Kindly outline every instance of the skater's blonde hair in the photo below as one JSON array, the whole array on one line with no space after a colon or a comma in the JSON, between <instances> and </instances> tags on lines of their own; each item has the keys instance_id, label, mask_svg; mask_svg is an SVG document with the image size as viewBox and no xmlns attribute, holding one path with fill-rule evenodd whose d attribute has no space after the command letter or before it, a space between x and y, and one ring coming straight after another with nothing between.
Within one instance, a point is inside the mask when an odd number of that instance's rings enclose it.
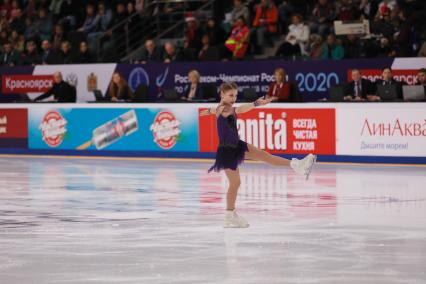
<instances>
[{"instance_id":1,"label":"skater's blonde hair","mask_svg":"<svg viewBox=\"0 0 426 284\"><path fill-rule=\"evenodd\" d=\"M220 85L219 90L221 94L231 90L235 90L239 88L238 87L236 83L232 82L225 82Z\"/></svg>"}]
</instances>

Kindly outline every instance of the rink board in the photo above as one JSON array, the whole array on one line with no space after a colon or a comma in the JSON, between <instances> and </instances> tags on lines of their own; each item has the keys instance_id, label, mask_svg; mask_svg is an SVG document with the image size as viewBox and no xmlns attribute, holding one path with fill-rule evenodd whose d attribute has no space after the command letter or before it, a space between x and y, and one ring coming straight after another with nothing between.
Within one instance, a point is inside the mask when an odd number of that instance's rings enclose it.
<instances>
[{"instance_id":1,"label":"rink board","mask_svg":"<svg viewBox=\"0 0 426 284\"><path fill-rule=\"evenodd\" d=\"M199 158L213 158L217 143L215 116L199 116L200 111L216 104L13 104L0 107L0 153L58 155L156 157ZM301 156L311 152L318 154L323 161L411 163L426 164L426 103L336 103L304 103L302 104L273 104L255 109L238 117L237 124L241 139L271 153L284 156Z\"/></svg>"}]
</instances>

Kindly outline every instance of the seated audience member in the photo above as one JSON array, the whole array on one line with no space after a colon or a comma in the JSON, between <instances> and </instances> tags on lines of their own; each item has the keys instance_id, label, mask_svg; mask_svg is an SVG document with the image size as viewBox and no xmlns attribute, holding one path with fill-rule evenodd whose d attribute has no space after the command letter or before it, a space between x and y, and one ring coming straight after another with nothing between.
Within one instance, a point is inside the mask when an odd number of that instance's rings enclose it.
<instances>
[{"instance_id":1,"label":"seated audience member","mask_svg":"<svg viewBox=\"0 0 426 284\"><path fill-rule=\"evenodd\" d=\"M361 72L357 69L353 69L351 73L352 75L352 81L348 83L345 89L345 95L343 99L346 101L363 101L367 100L367 96L369 95L373 95L374 93L374 88L372 83L368 80L361 77Z\"/></svg>"},{"instance_id":2,"label":"seated audience member","mask_svg":"<svg viewBox=\"0 0 426 284\"><path fill-rule=\"evenodd\" d=\"M191 83L191 84L186 86L185 89L185 95L181 98L184 100L193 101L191 100L203 99L203 97L200 80L200 75L198 71L196 70L190 70L188 74L188 78Z\"/></svg>"},{"instance_id":3,"label":"seated audience member","mask_svg":"<svg viewBox=\"0 0 426 284\"><path fill-rule=\"evenodd\" d=\"M265 40L269 35L277 33L278 12L277 8L273 2L269 0L261 0L261 3L256 6L256 12L255 17L253 23L253 31L256 36L256 43L257 47L263 47L266 42Z\"/></svg>"},{"instance_id":4,"label":"seated audience member","mask_svg":"<svg viewBox=\"0 0 426 284\"><path fill-rule=\"evenodd\" d=\"M3 51L0 56L0 65L5 65L12 66L19 65L20 63L20 56L19 52L16 51L13 46L10 42L5 42L3 45Z\"/></svg>"},{"instance_id":5,"label":"seated audience member","mask_svg":"<svg viewBox=\"0 0 426 284\"><path fill-rule=\"evenodd\" d=\"M377 90L377 86L382 85L395 85L397 86L398 94L398 98L402 100L402 84L394 79L393 76L391 68L387 67L386 67L382 69L382 79L380 79L375 82L376 88ZM369 101L380 101L380 97L377 93L374 95L368 95L367 97Z\"/></svg>"},{"instance_id":6,"label":"seated audience member","mask_svg":"<svg viewBox=\"0 0 426 284\"><path fill-rule=\"evenodd\" d=\"M234 24L230 35L228 39L226 40L225 45L226 48L231 55L226 57L232 57L232 59L242 59L245 55L248 47L249 29L246 24L244 17L239 17Z\"/></svg>"},{"instance_id":7,"label":"seated audience member","mask_svg":"<svg viewBox=\"0 0 426 284\"><path fill-rule=\"evenodd\" d=\"M166 63L181 61L181 54L176 50L176 46L171 42L166 42L164 46L163 58L163 62Z\"/></svg>"},{"instance_id":8,"label":"seated audience member","mask_svg":"<svg viewBox=\"0 0 426 284\"><path fill-rule=\"evenodd\" d=\"M41 63L41 59L37 51L37 47L35 43L36 42L29 40L31 41L27 41L26 45L26 49L23 55L22 62L23 65L34 65L39 64Z\"/></svg>"},{"instance_id":9,"label":"seated audience member","mask_svg":"<svg viewBox=\"0 0 426 284\"><path fill-rule=\"evenodd\" d=\"M417 75L417 80L416 85L421 85L426 87L426 68L422 68L418 70Z\"/></svg>"},{"instance_id":10,"label":"seated audience member","mask_svg":"<svg viewBox=\"0 0 426 284\"><path fill-rule=\"evenodd\" d=\"M289 31L285 38L285 42L280 45L276 52L275 56L280 57L287 58L292 56L296 56L307 55L306 51L310 36L310 32L308 26L303 23L301 14L296 14L292 16L292 23L289 27Z\"/></svg>"},{"instance_id":11,"label":"seated audience member","mask_svg":"<svg viewBox=\"0 0 426 284\"><path fill-rule=\"evenodd\" d=\"M143 50L142 55L139 61L141 63L146 64L144 63L163 62L162 58L163 56L161 50L157 47L153 39L147 39L145 43L145 49Z\"/></svg>"},{"instance_id":12,"label":"seated audience member","mask_svg":"<svg viewBox=\"0 0 426 284\"><path fill-rule=\"evenodd\" d=\"M302 99L297 85L289 82L286 79L286 71L282 68L277 68L274 72L274 76L275 82L270 84L268 94L267 92L267 97L273 97L273 101L286 102L298 102L302 101Z\"/></svg>"},{"instance_id":13,"label":"seated audience member","mask_svg":"<svg viewBox=\"0 0 426 284\"><path fill-rule=\"evenodd\" d=\"M114 72L109 85L108 94L109 99L114 102L121 100L130 101L133 99L133 93L126 81L123 77L119 72Z\"/></svg>"},{"instance_id":14,"label":"seated audience member","mask_svg":"<svg viewBox=\"0 0 426 284\"><path fill-rule=\"evenodd\" d=\"M326 39L326 41L323 45L323 52L322 59L327 59L338 60L343 59L344 55L344 49L342 45L340 40L336 38L334 34L329 34Z\"/></svg>"},{"instance_id":15,"label":"seated audience member","mask_svg":"<svg viewBox=\"0 0 426 284\"><path fill-rule=\"evenodd\" d=\"M68 83L64 81L63 80L62 73L60 72L55 72L53 76L53 80L54 82L52 87L50 90L34 99L34 101L37 101L45 99L53 95L54 97L54 101L59 103L66 102L76 102L76 89Z\"/></svg>"}]
</instances>

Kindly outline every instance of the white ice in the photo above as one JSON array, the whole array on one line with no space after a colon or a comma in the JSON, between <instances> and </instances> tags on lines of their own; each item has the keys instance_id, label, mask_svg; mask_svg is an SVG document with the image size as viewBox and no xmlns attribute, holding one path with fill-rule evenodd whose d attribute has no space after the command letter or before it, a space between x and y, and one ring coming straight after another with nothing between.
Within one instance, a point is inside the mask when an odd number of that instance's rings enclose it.
<instances>
[{"instance_id":1,"label":"white ice","mask_svg":"<svg viewBox=\"0 0 426 284\"><path fill-rule=\"evenodd\" d=\"M308 181L289 170L261 164L248 163L241 167L242 181L238 204L239 212L251 223L248 229L222 229L226 186L224 174L207 174L209 162L88 159L1 157L0 162L0 284L43 283L303 283L426 283L426 167L358 165L317 165Z\"/></svg>"}]
</instances>

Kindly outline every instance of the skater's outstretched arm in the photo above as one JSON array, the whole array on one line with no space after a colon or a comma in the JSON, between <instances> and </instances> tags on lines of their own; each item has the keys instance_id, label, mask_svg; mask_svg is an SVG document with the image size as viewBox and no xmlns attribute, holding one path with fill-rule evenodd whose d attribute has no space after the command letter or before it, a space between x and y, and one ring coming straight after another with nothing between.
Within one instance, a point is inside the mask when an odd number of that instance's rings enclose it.
<instances>
[{"instance_id":1,"label":"skater's outstretched arm","mask_svg":"<svg viewBox=\"0 0 426 284\"><path fill-rule=\"evenodd\" d=\"M200 116L202 116L211 115L216 113L216 107L212 107L212 108L205 109L200 112Z\"/></svg>"},{"instance_id":2,"label":"skater's outstretched arm","mask_svg":"<svg viewBox=\"0 0 426 284\"><path fill-rule=\"evenodd\" d=\"M235 110L237 114L240 113L244 113L249 111L257 106L260 106L265 105L273 101L273 98L269 97L267 98L261 97L254 102L252 103L244 104L236 108L236 110Z\"/></svg>"}]
</instances>

